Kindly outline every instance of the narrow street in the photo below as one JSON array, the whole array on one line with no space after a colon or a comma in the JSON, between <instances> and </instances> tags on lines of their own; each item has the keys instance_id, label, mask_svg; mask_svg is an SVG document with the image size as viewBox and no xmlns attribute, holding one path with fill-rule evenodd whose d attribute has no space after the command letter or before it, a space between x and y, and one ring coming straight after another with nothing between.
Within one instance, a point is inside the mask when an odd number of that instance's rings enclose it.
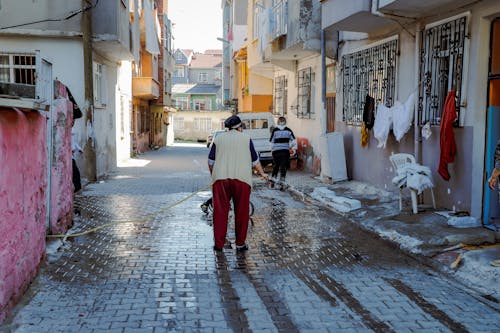
<instances>
[{"instance_id":1,"label":"narrow street","mask_svg":"<svg viewBox=\"0 0 500 333\"><path fill-rule=\"evenodd\" d=\"M54 248L62 240L49 240L51 250L37 278L18 307L1 328L2 332L395 332L500 332L500 315L498 309L456 283L420 264L397 249L361 230L339 216L314 204L300 201L288 192L268 189L264 181L256 179L252 199L256 209L248 237L249 251L240 253L226 248L221 255L213 252L211 220L198 207L209 195L209 175L206 163L207 149L204 145L175 145L139 156L137 166L123 167L103 182L88 185L76 199L76 206L81 213L70 233L82 232L107 223L111 225L86 235L66 239L56 252ZM234 242L232 223L228 237Z\"/></svg>"}]
</instances>

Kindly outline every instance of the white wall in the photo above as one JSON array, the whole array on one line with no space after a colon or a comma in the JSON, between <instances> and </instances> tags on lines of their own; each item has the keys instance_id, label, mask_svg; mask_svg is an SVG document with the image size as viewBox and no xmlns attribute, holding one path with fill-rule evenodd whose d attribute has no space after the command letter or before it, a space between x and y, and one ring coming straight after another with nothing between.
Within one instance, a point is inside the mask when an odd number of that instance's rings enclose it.
<instances>
[{"instance_id":1,"label":"white wall","mask_svg":"<svg viewBox=\"0 0 500 333\"><path fill-rule=\"evenodd\" d=\"M297 105L298 89L296 86L296 76L295 72L280 70L275 73L275 77L285 75L288 81L287 104L287 126L291 128L296 137L300 137L307 138L314 150L315 155L321 157L322 173L329 172L329 167L326 140L325 110L322 101L321 93L322 85L321 80L322 74L321 57L319 55L309 57L303 60L299 61L297 69L301 70L310 66L313 74L311 85L311 109L314 113L312 119L307 119L297 118L295 109L290 108Z\"/></svg>"},{"instance_id":2,"label":"white wall","mask_svg":"<svg viewBox=\"0 0 500 333\"><path fill-rule=\"evenodd\" d=\"M122 61L118 67L117 88L115 100L116 108L115 117L116 115L116 159L118 163L120 162L127 161L130 157L131 146L130 137L130 126L131 122L130 115L130 110L132 99L132 63L129 61Z\"/></svg>"}]
</instances>

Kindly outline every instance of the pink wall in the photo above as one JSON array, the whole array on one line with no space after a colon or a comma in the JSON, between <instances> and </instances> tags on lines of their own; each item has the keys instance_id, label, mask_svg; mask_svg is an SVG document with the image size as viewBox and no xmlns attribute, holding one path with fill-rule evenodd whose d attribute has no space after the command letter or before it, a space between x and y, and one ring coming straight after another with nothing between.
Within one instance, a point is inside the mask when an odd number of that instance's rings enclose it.
<instances>
[{"instance_id":1,"label":"pink wall","mask_svg":"<svg viewBox=\"0 0 500 333\"><path fill-rule=\"evenodd\" d=\"M23 294L37 273L39 265L45 254L46 217L47 159L47 141L46 137L47 119L37 111L23 111L0 107L0 323L4 320L7 312ZM71 123L73 115L72 105L67 98L65 86L56 81L55 88L56 98L53 102L53 130L52 141L53 153L51 173L51 200L50 221L52 234L64 234L72 224L73 216L73 197L71 147Z\"/></svg>"},{"instance_id":2,"label":"pink wall","mask_svg":"<svg viewBox=\"0 0 500 333\"><path fill-rule=\"evenodd\" d=\"M0 279L0 322L4 319L6 312L24 292L31 281L35 276L45 252L45 231L46 201L45 194L47 182L46 143L46 118L36 111L24 112L0 107Z\"/></svg>"}]
</instances>

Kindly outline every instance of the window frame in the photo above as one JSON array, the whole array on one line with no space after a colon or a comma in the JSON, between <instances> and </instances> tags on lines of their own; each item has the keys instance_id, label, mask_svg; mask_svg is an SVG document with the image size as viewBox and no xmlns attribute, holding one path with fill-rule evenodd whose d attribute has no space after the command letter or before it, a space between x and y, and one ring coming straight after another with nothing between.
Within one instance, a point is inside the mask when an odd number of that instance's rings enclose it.
<instances>
[{"instance_id":1,"label":"window frame","mask_svg":"<svg viewBox=\"0 0 500 333\"><path fill-rule=\"evenodd\" d=\"M106 76L106 65L99 62L93 61L93 85L94 103L94 107L99 108L105 108L107 104L107 92L106 87L107 83Z\"/></svg>"},{"instance_id":2,"label":"window frame","mask_svg":"<svg viewBox=\"0 0 500 333\"><path fill-rule=\"evenodd\" d=\"M297 118L306 119L312 119L314 114L312 106L312 97L311 99L312 91L312 85L314 73L311 67L307 67L301 69L297 71Z\"/></svg>"},{"instance_id":3,"label":"window frame","mask_svg":"<svg viewBox=\"0 0 500 333\"><path fill-rule=\"evenodd\" d=\"M420 58L418 114L418 122L420 126L428 122L433 126L439 126L446 96L450 90L455 90L457 119L455 126L460 127L464 126L465 114L462 109L466 105L463 101L466 90L468 71L468 56L470 39L469 35L470 13L467 12L428 24L421 33ZM436 44L432 44L433 40L429 39L430 33L439 32ZM450 30L448 36L454 36L455 40L442 38L446 29ZM443 63L447 64L447 74L442 67ZM439 55L439 63L432 62ZM432 50L437 50L439 47L439 52L431 54ZM451 45L456 45L459 41L458 48ZM443 50L444 45L449 47Z\"/></svg>"},{"instance_id":4,"label":"window frame","mask_svg":"<svg viewBox=\"0 0 500 333\"><path fill-rule=\"evenodd\" d=\"M11 53L7 52L0 52L0 57L7 57L7 64L0 63L0 69L7 69L8 73L8 81L0 81L5 83L24 84L34 86L36 85L36 54L34 53L15 52ZM25 63L23 64L16 64L16 57L22 57L25 59L30 58L30 64ZM20 77L25 77L25 79L20 79Z\"/></svg>"},{"instance_id":5,"label":"window frame","mask_svg":"<svg viewBox=\"0 0 500 333\"><path fill-rule=\"evenodd\" d=\"M398 35L396 35L365 46L360 49L353 51L342 56L341 70L342 74L342 121L349 125L356 126L361 126L363 121L362 116L367 93L376 100L375 104L382 103L388 107L392 106L396 99L396 90L398 77L399 53L400 44Z\"/></svg>"}]
</instances>

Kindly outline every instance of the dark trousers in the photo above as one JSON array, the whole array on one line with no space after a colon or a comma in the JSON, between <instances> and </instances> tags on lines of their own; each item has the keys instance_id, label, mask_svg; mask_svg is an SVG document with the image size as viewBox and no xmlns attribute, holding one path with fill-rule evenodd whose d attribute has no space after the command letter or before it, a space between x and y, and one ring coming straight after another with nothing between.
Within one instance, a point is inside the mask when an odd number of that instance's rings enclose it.
<instances>
[{"instance_id":1,"label":"dark trousers","mask_svg":"<svg viewBox=\"0 0 500 333\"><path fill-rule=\"evenodd\" d=\"M290 154L289 150L278 150L272 152L273 160L273 164L272 177L276 178L278 174L278 170L280 173L280 178L284 178L286 177L287 169L289 168L289 164Z\"/></svg>"},{"instance_id":2,"label":"dark trousers","mask_svg":"<svg viewBox=\"0 0 500 333\"><path fill-rule=\"evenodd\" d=\"M76 163L75 159L72 159L72 179L74 187L74 192L76 192L80 190L82 188L81 183L81 178L79 170Z\"/></svg>"},{"instance_id":3,"label":"dark trousers","mask_svg":"<svg viewBox=\"0 0 500 333\"><path fill-rule=\"evenodd\" d=\"M234 206L235 226L236 245L241 246L245 244L247 235L249 219L249 205L251 189L250 185L244 182L234 179L225 179L223 180L218 180L212 185L213 197L213 206L214 210L213 217L213 226L215 247L220 248L224 247L227 231L228 221L228 217L230 206L230 201L232 198Z\"/></svg>"}]
</instances>

